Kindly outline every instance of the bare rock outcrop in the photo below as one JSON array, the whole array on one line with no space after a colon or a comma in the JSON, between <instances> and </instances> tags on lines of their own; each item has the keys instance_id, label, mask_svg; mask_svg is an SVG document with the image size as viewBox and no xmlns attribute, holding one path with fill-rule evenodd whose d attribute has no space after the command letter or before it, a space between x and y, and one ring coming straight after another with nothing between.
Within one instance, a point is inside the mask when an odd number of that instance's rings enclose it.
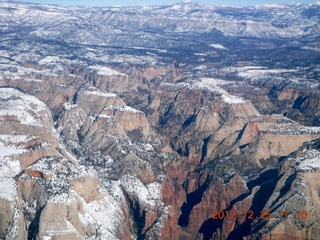
<instances>
[{"instance_id":1,"label":"bare rock outcrop","mask_svg":"<svg viewBox=\"0 0 320 240\"><path fill-rule=\"evenodd\" d=\"M53 236L58 239L64 240L65 239L83 239L85 233L82 225L79 218L77 208L77 203L74 201L66 202L62 202L56 201L58 202L48 201L42 210L39 221L39 232L38 234L39 238L44 238Z\"/></svg>"},{"instance_id":2,"label":"bare rock outcrop","mask_svg":"<svg viewBox=\"0 0 320 240\"><path fill-rule=\"evenodd\" d=\"M0 183L2 187L0 194L0 236L4 236L3 239L17 239L21 240L25 239L26 234L24 218L22 208L22 202L18 195L17 187L15 182L13 179L0 176Z\"/></svg>"},{"instance_id":3,"label":"bare rock outcrop","mask_svg":"<svg viewBox=\"0 0 320 240\"><path fill-rule=\"evenodd\" d=\"M319 192L319 182L316 180L319 176L319 140L317 140L303 145L298 151L292 154L283 161L278 176L278 180L271 195L264 208L269 209L272 216L270 220L263 223L258 223L253 224L253 234L249 235L248 239L255 239L259 237L266 240L275 238L288 239L316 239L320 236L319 227L319 213L320 209Z\"/></svg>"},{"instance_id":4,"label":"bare rock outcrop","mask_svg":"<svg viewBox=\"0 0 320 240\"><path fill-rule=\"evenodd\" d=\"M270 116L261 116L251 119L242 131L237 145L241 149L238 154L246 152L243 149L247 148L249 152L256 152L247 157L253 160L255 159L259 166L259 160L264 160L273 157L277 157L286 156L295 151L305 142L314 140L320 137L320 132L318 127L308 127L302 126L297 123L282 116L276 115Z\"/></svg>"}]
</instances>

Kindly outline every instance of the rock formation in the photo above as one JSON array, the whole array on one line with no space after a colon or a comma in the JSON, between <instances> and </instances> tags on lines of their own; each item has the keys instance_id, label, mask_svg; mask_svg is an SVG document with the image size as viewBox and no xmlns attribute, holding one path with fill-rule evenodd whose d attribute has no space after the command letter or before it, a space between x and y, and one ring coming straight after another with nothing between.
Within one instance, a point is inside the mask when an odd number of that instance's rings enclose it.
<instances>
[{"instance_id":1,"label":"rock formation","mask_svg":"<svg viewBox=\"0 0 320 240\"><path fill-rule=\"evenodd\" d=\"M210 6L186 2L169 6L89 8L7 3L0 3L1 36L0 47L0 239L7 239L212 239L219 240L266 239L320 239L320 205L318 180L320 172L319 71L319 4L272 5L243 8Z\"/></svg>"}]
</instances>

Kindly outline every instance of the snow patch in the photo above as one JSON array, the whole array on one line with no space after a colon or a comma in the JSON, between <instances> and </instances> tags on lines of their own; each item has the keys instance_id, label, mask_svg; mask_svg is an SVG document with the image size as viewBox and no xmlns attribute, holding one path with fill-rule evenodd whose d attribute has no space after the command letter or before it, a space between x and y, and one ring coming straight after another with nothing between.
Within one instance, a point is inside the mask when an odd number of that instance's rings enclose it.
<instances>
[{"instance_id":1,"label":"snow patch","mask_svg":"<svg viewBox=\"0 0 320 240\"><path fill-rule=\"evenodd\" d=\"M220 44L211 44L208 46L218 49L229 50L227 48Z\"/></svg>"},{"instance_id":2,"label":"snow patch","mask_svg":"<svg viewBox=\"0 0 320 240\"><path fill-rule=\"evenodd\" d=\"M208 89L209 91L216 92L220 94L224 102L228 103L229 104L242 104L247 102L246 100L240 97L232 95L230 95L227 91L220 87L221 85L225 85L230 84L235 82L231 81L227 81L219 79L211 78L202 78L200 81L193 84L192 87L193 88Z\"/></svg>"},{"instance_id":3,"label":"snow patch","mask_svg":"<svg viewBox=\"0 0 320 240\"><path fill-rule=\"evenodd\" d=\"M17 110L9 109L11 110L0 110L0 120L3 121L7 121L6 119L10 118L11 119L14 121L18 121L20 124L25 125L42 126L39 120L35 119L31 114L25 111Z\"/></svg>"},{"instance_id":4,"label":"snow patch","mask_svg":"<svg viewBox=\"0 0 320 240\"><path fill-rule=\"evenodd\" d=\"M97 74L99 75L108 76L117 75L126 76L128 75L119 72L113 69L107 67L99 66L90 66L89 68L96 70L97 70Z\"/></svg>"},{"instance_id":5,"label":"snow patch","mask_svg":"<svg viewBox=\"0 0 320 240\"><path fill-rule=\"evenodd\" d=\"M94 220L89 214L85 212L86 213L80 214L82 213L78 213L79 219L82 224L84 227L93 226L95 225L95 221Z\"/></svg>"},{"instance_id":6,"label":"snow patch","mask_svg":"<svg viewBox=\"0 0 320 240\"><path fill-rule=\"evenodd\" d=\"M117 94L113 93L108 93L110 92L106 93L98 91L85 91L84 93L89 95L93 95L98 96L112 98L117 98L118 96Z\"/></svg>"},{"instance_id":7,"label":"snow patch","mask_svg":"<svg viewBox=\"0 0 320 240\"><path fill-rule=\"evenodd\" d=\"M39 70L32 68L22 67L18 65L14 64L0 64L0 69L4 75L11 78L16 80L20 80L19 76L23 76L24 77L27 75L33 75L52 76L57 76L57 74L54 74L51 69ZM28 56L29 59L32 56Z\"/></svg>"},{"instance_id":8,"label":"snow patch","mask_svg":"<svg viewBox=\"0 0 320 240\"><path fill-rule=\"evenodd\" d=\"M214 92L221 95L222 100L226 103L231 104L242 104L247 102L247 100L237 96L231 95L225 90L219 86L227 85L236 83L234 82L236 81L228 81L220 79L210 78L202 78L199 80L194 80L189 82L191 83L187 83L185 82L176 84L168 83L160 84L168 90L173 91L179 91L184 88L187 88L191 90L195 90L199 89Z\"/></svg>"},{"instance_id":9,"label":"snow patch","mask_svg":"<svg viewBox=\"0 0 320 240\"><path fill-rule=\"evenodd\" d=\"M41 65L44 65L57 62L61 59L57 56L48 56L44 58L37 62Z\"/></svg>"},{"instance_id":10,"label":"snow patch","mask_svg":"<svg viewBox=\"0 0 320 240\"><path fill-rule=\"evenodd\" d=\"M6 156L15 155L20 154L26 152L26 150L24 149L13 147L5 146L1 141L0 144L0 159Z\"/></svg>"},{"instance_id":11,"label":"snow patch","mask_svg":"<svg viewBox=\"0 0 320 240\"><path fill-rule=\"evenodd\" d=\"M69 111L77 107L77 104L64 103L63 106L65 110Z\"/></svg>"},{"instance_id":12,"label":"snow patch","mask_svg":"<svg viewBox=\"0 0 320 240\"><path fill-rule=\"evenodd\" d=\"M141 202L147 205L153 206L157 206L158 204L162 205L161 198L161 192L162 188L160 183L154 182L150 184L146 185L135 176L133 175L124 175L120 180L120 186L128 193L133 196L136 196L140 201Z\"/></svg>"},{"instance_id":13,"label":"snow patch","mask_svg":"<svg viewBox=\"0 0 320 240\"><path fill-rule=\"evenodd\" d=\"M257 9L270 8L276 8L281 9L288 8L288 6L279 4L265 4L261 5L257 5L253 7Z\"/></svg>"},{"instance_id":14,"label":"snow patch","mask_svg":"<svg viewBox=\"0 0 320 240\"><path fill-rule=\"evenodd\" d=\"M98 118L104 118L108 119L112 118L112 116L104 114L100 114L99 113Z\"/></svg>"},{"instance_id":15,"label":"snow patch","mask_svg":"<svg viewBox=\"0 0 320 240\"><path fill-rule=\"evenodd\" d=\"M47 110L47 108L46 104L41 101L37 98L33 96L25 94L20 91L13 88L1 88L0 91L0 99L8 99L21 100L21 104L22 103L29 105L33 105L31 109L35 111L37 113L41 111Z\"/></svg>"},{"instance_id":16,"label":"snow patch","mask_svg":"<svg viewBox=\"0 0 320 240\"><path fill-rule=\"evenodd\" d=\"M306 160L301 163L300 162L299 168L302 170L316 170L314 169L319 170L320 168L320 156L317 156L319 157L308 159Z\"/></svg>"},{"instance_id":17,"label":"snow patch","mask_svg":"<svg viewBox=\"0 0 320 240\"><path fill-rule=\"evenodd\" d=\"M51 197L48 201L48 202L59 203L67 203L71 204L74 200L74 192L70 191L72 192L57 194L56 194L52 196Z\"/></svg>"},{"instance_id":18,"label":"snow patch","mask_svg":"<svg viewBox=\"0 0 320 240\"><path fill-rule=\"evenodd\" d=\"M15 89L11 88L0 88L0 100L1 98L0 107L0 120L6 122L6 121L13 122L18 122L21 124L25 125L42 126L40 113L44 111L44 116L49 117L50 113L51 114L46 105L38 99L36 97L25 94Z\"/></svg>"},{"instance_id":19,"label":"snow patch","mask_svg":"<svg viewBox=\"0 0 320 240\"><path fill-rule=\"evenodd\" d=\"M6 199L11 200L17 197L17 193L16 189L17 187L14 179L10 178L6 178L0 177L0 199Z\"/></svg>"},{"instance_id":20,"label":"snow patch","mask_svg":"<svg viewBox=\"0 0 320 240\"><path fill-rule=\"evenodd\" d=\"M320 153L319 151L314 149L310 150L304 149L304 151L298 156L294 158L290 158L289 160L298 162L297 163L297 169L303 171L319 171L320 169Z\"/></svg>"},{"instance_id":21,"label":"snow patch","mask_svg":"<svg viewBox=\"0 0 320 240\"><path fill-rule=\"evenodd\" d=\"M311 47L303 46L305 47L301 47L301 49L314 51L319 52L320 52L320 48L315 47Z\"/></svg>"},{"instance_id":22,"label":"snow patch","mask_svg":"<svg viewBox=\"0 0 320 240\"><path fill-rule=\"evenodd\" d=\"M310 134L311 135L315 134L319 135L320 133L320 127L314 127L304 126L298 125L293 122L286 122L282 123L278 123L274 124L268 128L265 129L266 132L277 134L294 135Z\"/></svg>"},{"instance_id":23,"label":"snow patch","mask_svg":"<svg viewBox=\"0 0 320 240\"><path fill-rule=\"evenodd\" d=\"M223 94L222 97L224 101L225 102L229 104L239 104L247 102L243 99L239 97L233 95L227 94Z\"/></svg>"},{"instance_id":24,"label":"snow patch","mask_svg":"<svg viewBox=\"0 0 320 240\"><path fill-rule=\"evenodd\" d=\"M295 69L270 69L263 67L245 67L243 68L239 68L235 69L238 70L238 76L245 78L249 78L258 77L264 75L281 74L281 73L294 72L299 71Z\"/></svg>"},{"instance_id":25,"label":"snow patch","mask_svg":"<svg viewBox=\"0 0 320 240\"><path fill-rule=\"evenodd\" d=\"M118 202L111 198L109 194L106 191L103 195L106 197L101 200L97 201L97 200L87 203L81 198L85 214L81 217L80 221L84 223L84 225L89 225L95 222L99 224L99 230L100 234L105 238L102 239L117 239L113 233L117 232L124 221L123 214Z\"/></svg>"},{"instance_id":26,"label":"snow patch","mask_svg":"<svg viewBox=\"0 0 320 240\"><path fill-rule=\"evenodd\" d=\"M20 161L16 160L13 160L9 158L4 158L0 164L0 177L14 177L20 173L22 172L22 167ZM0 159L1 161L1 157Z\"/></svg>"},{"instance_id":27,"label":"snow patch","mask_svg":"<svg viewBox=\"0 0 320 240\"><path fill-rule=\"evenodd\" d=\"M106 107L103 109L108 110L117 111L127 113L131 113L135 114L140 113L144 113L140 111L129 106L122 106L120 107L111 105Z\"/></svg>"},{"instance_id":28,"label":"snow patch","mask_svg":"<svg viewBox=\"0 0 320 240\"><path fill-rule=\"evenodd\" d=\"M143 144L143 145L145 149L145 150L150 152L155 151L152 145L148 143L147 144Z\"/></svg>"}]
</instances>

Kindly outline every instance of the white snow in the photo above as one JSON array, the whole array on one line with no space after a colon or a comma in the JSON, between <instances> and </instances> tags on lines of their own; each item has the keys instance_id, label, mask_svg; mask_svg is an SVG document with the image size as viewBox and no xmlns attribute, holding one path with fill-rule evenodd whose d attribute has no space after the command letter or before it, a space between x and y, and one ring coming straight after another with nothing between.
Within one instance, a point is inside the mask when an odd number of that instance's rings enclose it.
<instances>
[{"instance_id":1,"label":"white snow","mask_svg":"<svg viewBox=\"0 0 320 240\"><path fill-rule=\"evenodd\" d=\"M265 129L268 132L292 135L310 134L320 134L320 127L315 127L303 126L288 122L283 122L285 123L277 123Z\"/></svg>"},{"instance_id":2,"label":"white snow","mask_svg":"<svg viewBox=\"0 0 320 240\"><path fill-rule=\"evenodd\" d=\"M165 87L167 90L172 91L178 91L184 88L188 88L190 87L190 83L180 82L182 83L173 84L175 83L162 83L161 86Z\"/></svg>"},{"instance_id":3,"label":"white snow","mask_svg":"<svg viewBox=\"0 0 320 240\"><path fill-rule=\"evenodd\" d=\"M306 149L302 152L303 153L294 159L289 159L295 161L298 163L298 169L302 170L303 171L319 171L320 169L320 152L317 150L311 149L313 150L306 150Z\"/></svg>"},{"instance_id":4,"label":"white snow","mask_svg":"<svg viewBox=\"0 0 320 240\"><path fill-rule=\"evenodd\" d=\"M288 8L288 6L279 4L265 4L261 5L257 5L253 7L257 9L263 8L261 9L266 8L276 8L280 9L284 8Z\"/></svg>"},{"instance_id":5,"label":"white snow","mask_svg":"<svg viewBox=\"0 0 320 240\"><path fill-rule=\"evenodd\" d=\"M39 70L29 67L30 68L20 66L15 64L0 64L0 68L2 72L2 73L8 77L15 79L20 79L19 76L33 75L52 76L57 76L53 71L49 69ZM9 71L10 67L11 69L13 68L17 71L15 72L11 72ZM32 56L28 56L29 59Z\"/></svg>"},{"instance_id":6,"label":"white snow","mask_svg":"<svg viewBox=\"0 0 320 240\"><path fill-rule=\"evenodd\" d=\"M207 56L209 54L207 53L194 53L194 55L199 56Z\"/></svg>"},{"instance_id":7,"label":"white snow","mask_svg":"<svg viewBox=\"0 0 320 240\"><path fill-rule=\"evenodd\" d=\"M248 67L237 68L238 72L238 76L245 78L251 78L260 76L264 75L277 74L289 72L295 72L299 70L293 69L270 69L263 67L256 67L258 66L252 67L248 66Z\"/></svg>"},{"instance_id":8,"label":"white snow","mask_svg":"<svg viewBox=\"0 0 320 240\"><path fill-rule=\"evenodd\" d=\"M200 65L198 66L194 69L201 70L206 69L208 67L204 65Z\"/></svg>"},{"instance_id":9,"label":"white snow","mask_svg":"<svg viewBox=\"0 0 320 240\"><path fill-rule=\"evenodd\" d=\"M99 114L98 117L100 118L104 118L108 119L112 118L112 116L104 114Z\"/></svg>"},{"instance_id":10,"label":"white snow","mask_svg":"<svg viewBox=\"0 0 320 240\"><path fill-rule=\"evenodd\" d=\"M43 172L47 174L54 174L56 170L60 167L61 169L61 166L59 166L58 168L58 164L54 162L54 157L50 158L51 157L47 158L48 157L40 159L39 160L27 168L30 169L35 169L39 171Z\"/></svg>"},{"instance_id":11,"label":"white snow","mask_svg":"<svg viewBox=\"0 0 320 240\"><path fill-rule=\"evenodd\" d=\"M107 93L99 91L85 91L84 93L89 95L93 95L98 96L111 98L115 98L119 97L116 95L118 94L112 93L107 92Z\"/></svg>"},{"instance_id":12,"label":"white snow","mask_svg":"<svg viewBox=\"0 0 320 240\"><path fill-rule=\"evenodd\" d=\"M118 110L123 112L138 113L142 113L142 112L136 109L129 106L123 106L119 108L118 109Z\"/></svg>"},{"instance_id":13,"label":"white snow","mask_svg":"<svg viewBox=\"0 0 320 240\"><path fill-rule=\"evenodd\" d=\"M210 44L209 46L214 48L219 49L227 50L227 48L220 44Z\"/></svg>"},{"instance_id":14,"label":"white snow","mask_svg":"<svg viewBox=\"0 0 320 240\"><path fill-rule=\"evenodd\" d=\"M129 106L122 106L120 107L111 105L104 108L106 110L110 110L122 112L131 113L137 114L138 113L142 113L142 112Z\"/></svg>"},{"instance_id":15,"label":"white snow","mask_svg":"<svg viewBox=\"0 0 320 240\"><path fill-rule=\"evenodd\" d=\"M182 6L178 4L174 5L170 8L176 10L183 8L182 7Z\"/></svg>"},{"instance_id":16,"label":"white snow","mask_svg":"<svg viewBox=\"0 0 320 240\"><path fill-rule=\"evenodd\" d=\"M13 156L21 154L27 152L28 150L24 148L24 146L20 144L28 141L35 138L34 136L20 135L0 135L0 177L13 177L22 172L22 167L20 161L16 160L14 160Z\"/></svg>"},{"instance_id":17,"label":"white snow","mask_svg":"<svg viewBox=\"0 0 320 240\"><path fill-rule=\"evenodd\" d=\"M77 104L64 103L63 106L65 110L69 111L77 107Z\"/></svg>"},{"instance_id":18,"label":"white snow","mask_svg":"<svg viewBox=\"0 0 320 240\"><path fill-rule=\"evenodd\" d=\"M83 214L79 213L78 214L80 222L82 223L84 227L90 226L94 226L95 225L95 221L94 220L88 213L84 212Z\"/></svg>"},{"instance_id":19,"label":"white snow","mask_svg":"<svg viewBox=\"0 0 320 240\"><path fill-rule=\"evenodd\" d=\"M38 137L31 135L14 135L0 134L0 142L9 143L13 143L26 142L33 139L35 139Z\"/></svg>"},{"instance_id":20,"label":"white snow","mask_svg":"<svg viewBox=\"0 0 320 240\"><path fill-rule=\"evenodd\" d=\"M195 88L206 89L210 90L210 91L219 93L224 101L225 102L229 104L240 104L248 102L244 99L240 97L232 95L230 95L227 91L220 87L221 85L225 85L230 84L235 82L231 81L227 81L219 79L211 78L203 78L198 82L194 83L191 88Z\"/></svg>"},{"instance_id":21,"label":"white snow","mask_svg":"<svg viewBox=\"0 0 320 240\"><path fill-rule=\"evenodd\" d=\"M154 206L159 204L163 204L161 201L161 190L162 188L160 184L156 182L147 185L142 182L134 175L125 175L121 177L120 182L121 187L127 192L131 195L138 197L139 201L147 205Z\"/></svg>"},{"instance_id":22,"label":"white snow","mask_svg":"<svg viewBox=\"0 0 320 240\"><path fill-rule=\"evenodd\" d=\"M237 104L244 103L247 102L243 99L239 97L233 95L227 94L223 94L222 97L224 101L225 102L229 104Z\"/></svg>"},{"instance_id":23,"label":"white snow","mask_svg":"<svg viewBox=\"0 0 320 240\"><path fill-rule=\"evenodd\" d=\"M54 63L60 60L61 59L57 56L46 56L45 58L41 59L38 63L41 65L45 65L50 63Z\"/></svg>"},{"instance_id":24,"label":"white snow","mask_svg":"<svg viewBox=\"0 0 320 240\"><path fill-rule=\"evenodd\" d=\"M52 237L50 236L42 236L42 239L45 240L52 240Z\"/></svg>"},{"instance_id":25,"label":"white snow","mask_svg":"<svg viewBox=\"0 0 320 240\"><path fill-rule=\"evenodd\" d=\"M314 170L315 169L319 170L320 168L320 156L314 158L308 159L307 159L299 164L299 168L302 170L312 170L310 169Z\"/></svg>"},{"instance_id":26,"label":"white snow","mask_svg":"<svg viewBox=\"0 0 320 240\"><path fill-rule=\"evenodd\" d=\"M99 227L99 232L102 233L103 237L102 239L111 239L109 240L118 239L114 235L119 229L119 228L125 220L120 205L121 203L113 199L104 189L100 189L104 197L103 199L99 200L92 201L87 203L80 197L83 205L84 211L83 217L81 215L80 221L84 223L84 225L89 225L94 222L98 223Z\"/></svg>"},{"instance_id":27,"label":"white snow","mask_svg":"<svg viewBox=\"0 0 320 240\"><path fill-rule=\"evenodd\" d=\"M25 94L18 90L11 88L1 88L0 91L0 98L4 98L4 99L12 97L17 97L21 99L23 103L31 105L32 105L33 108L31 108L37 112L39 112L47 109L47 106L41 101L35 97L30 95Z\"/></svg>"},{"instance_id":28,"label":"white snow","mask_svg":"<svg viewBox=\"0 0 320 240\"><path fill-rule=\"evenodd\" d=\"M230 84L235 83L235 81L227 81L222 79L210 78L202 78L201 81L215 86L227 85Z\"/></svg>"},{"instance_id":29,"label":"white snow","mask_svg":"<svg viewBox=\"0 0 320 240\"><path fill-rule=\"evenodd\" d=\"M56 194L50 197L52 198L48 199L48 202L59 203L72 203L74 200L74 196L75 196L73 191L71 191L67 193Z\"/></svg>"},{"instance_id":30,"label":"white snow","mask_svg":"<svg viewBox=\"0 0 320 240\"><path fill-rule=\"evenodd\" d=\"M14 155L19 154L26 152L26 150L24 149L13 147L5 146L1 141L0 144L0 159L6 156Z\"/></svg>"},{"instance_id":31,"label":"white snow","mask_svg":"<svg viewBox=\"0 0 320 240\"><path fill-rule=\"evenodd\" d=\"M0 177L14 177L20 173L22 172L22 167L20 161L16 160L13 160L7 157L5 158L0 159Z\"/></svg>"},{"instance_id":32,"label":"white snow","mask_svg":"<svg viewBox=\"0 0 320 240\"><path fill-rule=\"evenodd\" d=\"M168 51L163 49L153 48L138 47L132 47L132 49L143 50L151 50L160 52L165 53L169 52Z\"/></svg>"},{"instance_id":33,"label":"white snow","mask_svg":"<svg viewBox=\"0 0 320 240\"><path fill-rule=\"evenodd\" d=\"M155 151L152 145L148 143L147 144L143 144L144 147L146 151Z\"/></svg>"},{"instance_id":34,"label":"white snow","mask_svg":"<svg viewBox=\"0 0 320 240\"><path fill-rule=\"evenodd\" d=\"M10 178L6 178L0 177L0 199L6 199L11 200L17 197L17 193L16 189L17 187L14 179Z\"/></svg>"},{"instance_id":35,"label":"white snow","mask_svg":"<svg viewBox=\"0 0 320 240\"><path fill-rule=\"evenodd\" d=\"M157 60L155 56L147 55L149 56L142 56L126 54L116 54L112 59L111 57L110 62L117 63L121 63L125 62L127 64L134 64L143 65L147 64L152 65L152 66L157 64L158 61Z\"/></svg>"},{"instance_id":36,"label":"white snow","mask_svg":"<svg viewBox=\"0 0 320 240\"><path fill-rule=\"evenodd\" d=\"M35 97L25 94L19 91L12 88L0 88L0 99L3 99L0 103L0 120L5 121L9 120L10 121L17 121L21 124L25 125L42 126L40 119L41 117L40 113L44 111L44 116L49 117L50 112L45 104Z\"/></svg>"},{"instance_id":37,"label":"white snow","mask_svg":"<svg viewBox=\"0 0 320 240\"><path fill-rule=\"evenodd\" d=\"M25 111L17 110L9 109L11 110L0 110L0 120L6 121L5 120L6 116L13 117L15 118L13 119L17 121L21 124L24 125L28 125L41 126L41 123L36 119L29 113Z\"/></svg>"},{"instance_id":38,"label":"white snow","mask_svg":"<svg viewBox=\"0 0 320 240\"><path fill-rule=\"evenodd\" d=\"M297 162L297 169L304 171L320 171L320 151L314 149L310 150L304 149L297 157L293 158L289 158L289 160Z\"/></svg>"},{"instance_id":39,"label":"white snow","mask_svg":"<svg viewBox=\"0 0 320 240\"><path fill-rule=\"evenodd\" d=\"M128 75L119 72L113 69L107 67L101 66L90 66L89 68L96 70L98 70L97 73L99 75L108 76L117 75L126 76Z\"/></svg>"},{"instance_id":40,"label":"white snow","mask_svg":"<svg viewBox=\"0 0 320 240\"><path fill-rule=\"evenodd\" d=\"M305 47L301 47L301 49L309 50L313 51L320 52L320 48L315 47L311 47L303 46Z\"/></svg>"},{"instance_id":41,"label":"white snow","mask_svg":"<svg viewBox=\"0 0 320 240\"><path fill-rule=\"evenodd\" d=\"M185 82L176 84L168 83L164 83L160 85L163 86L169 90L172 91L178 91L184 88L187 88L191 90L195 90L199 89L208 91L215 92L221 95L222 100L226 103L231 104L240 104L245 103L248 101L240 97L229 94L227 91L220 87L221 86L235 83L235 81L228 81L220 79L212 78L202 78L199 80L195 80L188 83Z\"/></svg>"},{"instance_id":42,"label":"white snow","mask_svg":"<svg viewBox=\"0 0 320 240\"><path fill-rule=\"evenodd\" d=\"M116 181L111 181L105 184L108 192L113 198L114 199L120 204L124 203L126 200L120 185L120 180Z\"/></svg>"}]
</instances>

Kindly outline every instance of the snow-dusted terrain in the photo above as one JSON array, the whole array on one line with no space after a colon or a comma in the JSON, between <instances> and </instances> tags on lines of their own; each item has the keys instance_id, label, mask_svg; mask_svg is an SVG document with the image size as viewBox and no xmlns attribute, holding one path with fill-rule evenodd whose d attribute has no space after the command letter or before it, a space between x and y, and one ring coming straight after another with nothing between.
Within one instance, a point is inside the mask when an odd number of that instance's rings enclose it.
<instances>
[{"instance_id":1,"label":"snow-dusted terrain","mask_svg":"<svg viewBox=\"0 0 320 240\"><path fill-rule=\"evenodd\" d=\"M204 5L189 1L166 6L107 7L103 8L15 3L7 1L0 4L0 239L241 239L287 239L292 238L314 240L320 239L319 214L320 139L320 41L320 6L318 2L311 4L276 4L245 7ZM304 210L308 212L308 219L289 218L255 219L212 219L213 210L247 212L251 209L256 213L268 208L274 214L280 211Z\"/></svg>"}]
</instances>

